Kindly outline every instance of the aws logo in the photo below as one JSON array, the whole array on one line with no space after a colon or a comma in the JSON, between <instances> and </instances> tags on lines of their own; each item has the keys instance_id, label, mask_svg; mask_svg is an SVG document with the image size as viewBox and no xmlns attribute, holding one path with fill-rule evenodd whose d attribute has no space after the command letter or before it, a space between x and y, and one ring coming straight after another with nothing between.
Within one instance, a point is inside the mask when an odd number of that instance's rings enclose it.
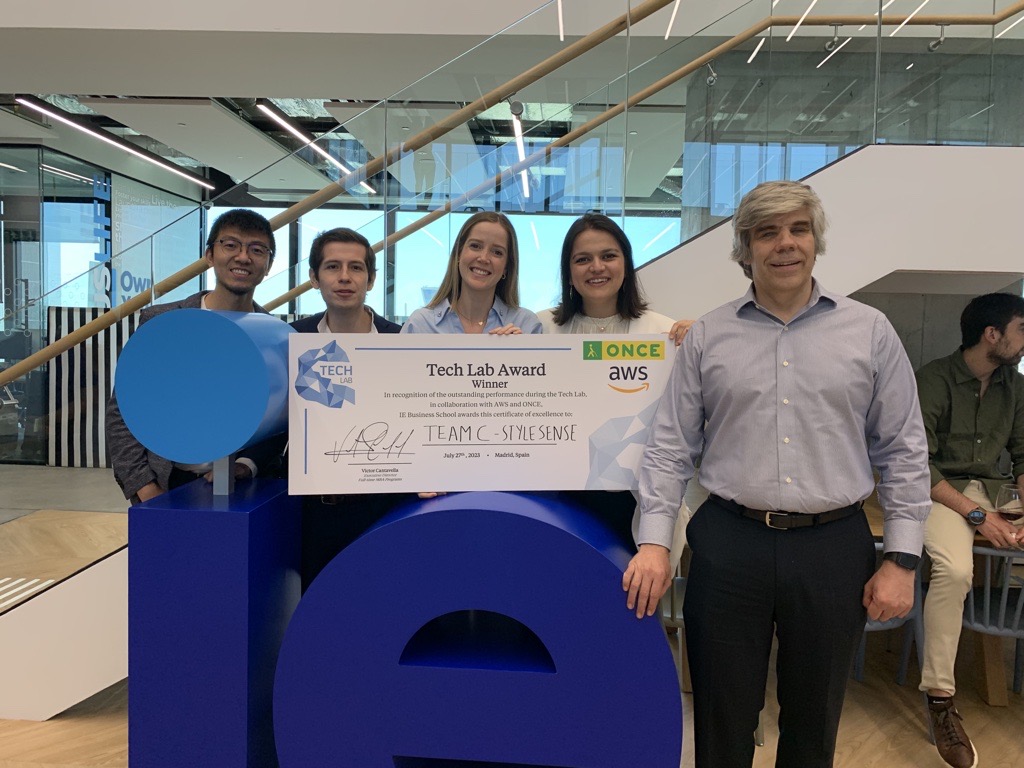
<instances>
[{"instance_id":1,"label":"aws logo","mask_svg":"<svg viewBox=\"0 0 1024 768\"><path fill-rule=\"evenodd\" d=\"M606 341L586 340L583 345L584 360L595 361L652 361L665 359L665 342L659 341ZM609 387L615 391L626 394L631 394L647 390L651 387L648 378L648 369L646 365L620 365L614 364L609 367Z\"/></svg>"},{"instance_id":2,"label":"aws logo","mask_svg":"<svg viewBox=\"0 0 1024 768\"><path fill-rule=\"evenodd\" d=\"M334 340L320 349L309 350L300 356L298 362L298 373L295 383L296 393L304 399L324 405L331 408L341 408L346 401L355 404L354 371L347 354Z\"/></svg>"}]
</instances>

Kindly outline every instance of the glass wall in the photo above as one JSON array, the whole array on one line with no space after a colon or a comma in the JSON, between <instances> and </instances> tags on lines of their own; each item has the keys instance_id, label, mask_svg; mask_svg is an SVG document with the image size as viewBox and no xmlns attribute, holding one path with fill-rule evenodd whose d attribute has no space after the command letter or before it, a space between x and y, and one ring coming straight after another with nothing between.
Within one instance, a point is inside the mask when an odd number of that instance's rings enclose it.
<instances>
[{"instance_id":1,"label":"glass wall","mask_svg":"<svg viewBox=\"0 0 1024 768\"><path fill-rule=\"evenodd\" d=\"M204 235L202 210L192 201L126 177L114 175L111 187L111 251L117 255L111 276L111 305L117 306L152 286L154 278L158 281L191 264L201 255ZM195 279L159 298L160 302L180 300L198 290L199 281Z\"/></svg>"},{"instance_id":2,"label":"glass wall","mask_svg":"<svg viewBox=\"0 0 1024 768\"><path fill-rule=\"evenodd\" d=\"M202 215L195 203L46 148L32 147L0 147L0 238L3 248L0 288L3 312L0 328L0 371L46 346L50 307L100 310L115 307L152 285L154 273L159 280L195 260L201 251ZM44 463L48 460L49 418L58 416L49 407L49 367L41 368L0 389L0 462ZM196 291L200 282L194 279L165 298L175 298ZM69 322L85 322L91 315L84 313ZM104 361L95 356L93 376ZM80 378L82 371L67 374Z\"/></svg>"},{"instance_id":3,"label":"glass wall","mask_svg":"<svg viewBox=\"0 0 1024 768\"><path fill-rule=\"evenodd\" d=\"M41 217L41 177L39 149L34 148L0 148L0 238L3 250L0 284L3 299L2 324L0 328L0 369L22 359L39 347L42 339L39 307L31 304L29 299L40 295L42 286ZM21 459L27 419L42 420L45 372L37 371L0 389L0 460ZM31 441L23 453L29 460L39 455L42 446Z\"/></svg>"}]
</instances>

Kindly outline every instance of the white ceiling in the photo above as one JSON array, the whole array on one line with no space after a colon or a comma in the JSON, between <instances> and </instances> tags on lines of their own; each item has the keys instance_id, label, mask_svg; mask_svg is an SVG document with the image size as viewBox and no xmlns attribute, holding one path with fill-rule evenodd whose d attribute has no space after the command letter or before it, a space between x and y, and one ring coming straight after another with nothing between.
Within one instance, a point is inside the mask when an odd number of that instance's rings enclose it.
<instances>
[{"instance_id":1,"label":"white ceiling","mask_svg":"<svg viewBox=\"0 0 1024 768\"><path fill-rule=\"evenodd\" d=\"M252 178L249 185L261 189L315 191L328 184L329 179L295 156L285 157L281 146L230 111L208 99L185 100L137 99L83 99L82 102L94 110L180 151L239 180ZM267 172L259 173L273 165Z\"/></svg>"},{"instance_id":2,"label":"white ceiling","mask_svg":"<svg viewBox=\"0 0 1024 768\"><path fill-rule=\"evenodd\" d=\"M48 93L156 96L145 100L85 99L96 110L238 178L246 178L281 157L283 150L230 112L201 97L350 99L369 103L398 93L391 115L415 128L449 111L431 106L410 110L404 102L468 102L561 49L553 1L505 35L474 48L484 37L535 9L540 0L483 0L468 9L463 0L395 0L375 4L318 0L294 0L285 7L262 0L177 0L170 14L166 5L115 0L97 6L65 0L22 4L4 9L4 28L0 30L0 93ZM631 91L772 13L770 0L681 0L671 40L663 40L672 4L632 30L633 37L620 36L520 92L519 98L528 103L616 103L624 89L606 85L625 70L626 55L631 63L659 57L648 69L630 76ZM648 196L678 158L683 116L673 120L636 111L630 119L637 136L630 157L630 196ZM590 32L625 10L627 0L564 0L568 35ZM294 157L257 182L259 187L283 191L317 189L325 183L324 176ZM351 121L364 107L330 109L375 156L380 153L382 117L373 114ZM930 0L923 13L989 13L1011 0ZM38 140L52 133L0 111L0 139ZM813 14L846 12L870 15L878 6L878 0L819 0ZM905 28L886 50L921 44L915 37L936 37L935 27ZM779 0L775 14L801 15L809 0ZM650 100L656 104L685 105L683 85ZM909 13L921 4L918 0L896 0L885 13ZM809 35L819 39L825 30L804 28L793 42L794 49ZM955 35L991 36L992 28L957 29ZM454 143L472 143L465 127L451 135ZM872 36L876 31L849 29L840 34ZM773 44L781 48L786 30L779 28ZM1007 37L1024 36L1024 23ZM703 27L733 10L725 21ZM697 39L682 38L701 30Z\"/></svg>"},{"instance_id":3,"label":"white ceiling","mask_svg":"<svg viewBox=\"0 0 1024 768\"><path fill-rule=\"evenodd\" d=\"M45 28L249 32L301 32L312 33L446 35L491 35L514 24L510 32L522 34L548 34L557 32L557 2L537 0L480 0L469 7L464 0L388 0L376 3L329 0L292 0L286 6L261 0L177 0L172 6L128 0L107 0L103 3L84 4L77 0L49 0L45 3L24 3L4 9L4 25L13 28ZM563 0L563 20L567 36L581 35L625 12L627 0ZM691 32L745 4L747 0L683 0L674 28L677 34ZM648 22L636 25L636 34L664 34L671 12L671 4ZM632 7L640 6L642 0L631 0Z\"/></svg>"}]
</instances>

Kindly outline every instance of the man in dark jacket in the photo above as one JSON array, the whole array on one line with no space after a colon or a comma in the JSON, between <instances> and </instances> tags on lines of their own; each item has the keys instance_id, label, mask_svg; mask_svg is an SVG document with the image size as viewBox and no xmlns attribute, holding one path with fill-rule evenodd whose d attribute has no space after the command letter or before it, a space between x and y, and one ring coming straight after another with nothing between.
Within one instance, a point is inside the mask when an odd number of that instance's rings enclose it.
<instances>
[{"instance_id":1,"label":"man in dark jacket","mask_svg":"<svg viewBox=\"0 0 1024 768\"><path fill-rule=\"evenodd\" d=\"M148 307L141 312L139 325L162 313L183 308L266 313L253 299L256 288L268 274L274 258L275 239L268 220L259 214L243 209L234 209L220 216L213 225L207 241L204 257L214 272L216 284L213 290L194 294L183 300ZM109 400L106 417L106 437L115 477L125 496L134 503L145 501L207 473L211 467L196 465L178 465L146 449L129 431L123 419L114 393ZM237 480L255 476L257 463L251 459L239 459L234 466ZM262 455L258 450L250 456Z\"/></svg>"},{"instance_id":2,"label":"man in dark jacket","mask_svg":"<svg viewBox=\"0 0 1024 768\"><path fill-rule=\"evenodd\" d=\"M376 256L365 237L348 228L337 228L319 234L312 243L309 259L309 276L313 287L319 289L328 309L324 312L292 323L299 332L364 333L398 333L400 326L377 315L365 303L367 293L372 290L376 274Z\"/></svg>"},{"instance_id":3,"label":"man in dark jacket","mask_svg":"<svg viewBox=\"0 0 1024 768\"><path fill-rule=\"evenodd\" d=\"M401 326L377 315L365 303L367 292L372 289L376 275L375 254L366 238L351 229L338 228L320 233L312 243L309 258L309 277L314 287L319 289L327 307L326 311L291 323L297 331L307 333L398 333ZM302 565L302 586L304 590L337 553L361 535L365 530L393 507L400 497L394 494L364 494L360 495L335 495L306 497L303 504Z\"/></svg>"}]
</instances>

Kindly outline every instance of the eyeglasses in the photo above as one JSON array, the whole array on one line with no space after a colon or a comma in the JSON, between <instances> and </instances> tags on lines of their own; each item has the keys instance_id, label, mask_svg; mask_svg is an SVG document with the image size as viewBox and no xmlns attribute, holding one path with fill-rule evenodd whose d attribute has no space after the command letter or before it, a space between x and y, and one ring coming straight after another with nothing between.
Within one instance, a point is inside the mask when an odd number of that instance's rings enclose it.
<instances>
[{"instance_id":1,"label":"eyeglasses","mask_svg":"<svg viewBox=\"0 0 1024 768\"><path fill-rule=\"evenodd\" d=\"M238 255L244 247L248 254L253 257L260 258L271 257L274 252L264 243L256 241L247 243L243 243L233 238L220 238L216 242L228 256L233 256Z\"/></svg>"}]
</instances>

